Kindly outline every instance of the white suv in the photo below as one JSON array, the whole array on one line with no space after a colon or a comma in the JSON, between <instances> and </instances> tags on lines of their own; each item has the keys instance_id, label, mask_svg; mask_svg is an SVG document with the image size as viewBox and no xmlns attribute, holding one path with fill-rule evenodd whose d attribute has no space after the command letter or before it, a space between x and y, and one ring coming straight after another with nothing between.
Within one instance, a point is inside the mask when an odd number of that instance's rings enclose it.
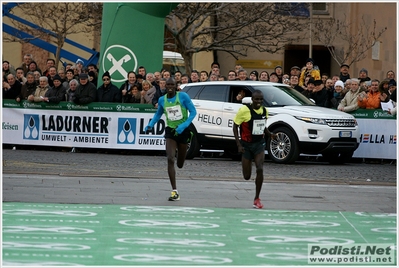
<instances>
[{"instance_id":1,"label":"white suv","mask_svg":"<svg viewBox=\"0 0 399 268\"><path fill-rule=\"evenodd\" d=\"M268 110L269 116L267 123L268 129L278 135L278 139L272 140L268 139L266 149L271 160L277 163L292 163L296 161L300 154L311 154L315 155L322 154L330 163L342 163L348 161L359 146L360 134L356 120L352 115L332 109L317 106L311 101L297 91L284 84L254 81L218 81L214 82L191 83L186 85L182 90L190 96L197 110L197 114L189 128L195 133L187 153L187 158L193 158L199 154L200 149L221 149L232 155L237 155L237 148L232 131L233 119L238 110L243 104L235 101L239 91L244 90L246 97L250 97L255 89L261 90L264 95L264 105Z\"/></svg>"}]
</instances>

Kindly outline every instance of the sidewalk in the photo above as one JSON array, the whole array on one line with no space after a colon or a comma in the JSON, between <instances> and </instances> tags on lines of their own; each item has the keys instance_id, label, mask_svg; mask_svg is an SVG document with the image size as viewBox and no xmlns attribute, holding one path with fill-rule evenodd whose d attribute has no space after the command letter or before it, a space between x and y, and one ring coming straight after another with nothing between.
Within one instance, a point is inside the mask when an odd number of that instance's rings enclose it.
<instances>
[{"instance_id":1,"label":"sidewalk","mask_svg":"<svg viewBox=\"0 0 399 268\"><path fill-rule=\"evenodd\" d=\"M65 176L77 176L113 178L167 178L167 170L166 159L164 155L134 154L125 155L121 154L89 153L74 153L54 151L34 150L13 150L5 149L3 153L3 174L51 174ZM396 164L375 164L353 163L342 165L331 165L325 162L301 161L293 165L282 165L266 160L264 164L264 177L266 182L321 183L359 185L377 185L396 186L397 174ZM178 180L183 179L237 181L243 181L240 161L232 161L226 158L196 158L186 161L183 169L176 169Z\"/></svg>"},{"instance_id":2,"label":"sidewalk","mask_svg":"<svg viewBox=\"0 0 399 268\"><path fill-rule=\"evenodd\" d=\"M176 203L167 201L170 194L170 184L168 179L132 178L117 178L46 175L22 175L3 174L3 201L10 202L53 203L84 204L125 204L139 206L179 206L233 208L252 208L255 188L254 181L220 181L197 179L177 179L177 185L182 199ZM275 183L265 182L260 196L266 209L270 209L318 211L360 211L384 213L396 213L396 187L385 186L341 185L303 183Z\"/></svg>"}]
</instances>

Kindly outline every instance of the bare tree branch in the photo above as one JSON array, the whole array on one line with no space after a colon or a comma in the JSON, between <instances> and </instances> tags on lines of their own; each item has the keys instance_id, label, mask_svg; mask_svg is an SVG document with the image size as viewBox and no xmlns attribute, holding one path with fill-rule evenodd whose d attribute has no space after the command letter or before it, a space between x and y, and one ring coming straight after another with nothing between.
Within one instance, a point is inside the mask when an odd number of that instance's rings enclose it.
<instances>
[{"instance_id":1,"label":"bare tree branch","mask_svg":"<svg viewBox=\"0 0 399 268\"><path fill-rule=\"evenodd\" d=\"M17 13L15 9L17 9L24 14L24 19L37 25L37 27L33 28L28 27L24 24L15 20L12 20L14 27L30 34L35 38L24 38L6 37L4 41L17 41L23 43L28 43L37 38L56 44L57 48L55 58L57 67L60 59L60 53L63 46L68 35L82 33L86 33L100 30L101 25L102 7L102 3L65 2L51 3L26 2L28 3L18 4L18 6L11 10L11 13ZM41 29L45 29L55 33L55 37L50 35Z\"/></svg>"},{"instance_id":2,"label":"bare tree branch","mask_svg":"<svg viewBox=\"0 0 399 268\"><path fill-rule=\"evenodd\" d=\"M186 64L186 69L189 73L192 68L192 58L193 54L201 51L223 51L228 53L237 59L240 57L246 57L249 50L254 49L263 52L276 53L283 49L286 44L297 42L305 38L303 35L297 34L303 30L307 20L303 20L303 17L286 15L294 12L295 5L286 5L287 9L283 10L274 3L233 3L223 2L221 3L182 3L166 17L166 28L171 34L173 38L165 41L165 46L182 54Z\"/></svg>"},{"instance_id":3,"label":"bare tree branch","mask_svg":"<svg viewBox=\"0 0 399 268\"><path fill-rule=\"evenodd\" d=\"M357 24L353 21L347 22L345 14L345 19L341 21L337 19L318 19L314 21L313 35L317 41L321 42L325 46L327 47L333 59L340 65L343 63L350 65L356 62L363 60L367 55L367 51L373 47L378 40L387 29L387 26L378 31L375 19L372 26L364 20L363 15L361 22ZM337 43L337 39L344 41L344 49L337 48L333 45ZM353 28L357 29L357 33L355 34L349 30Z\"/></svg>"}]
</instances>

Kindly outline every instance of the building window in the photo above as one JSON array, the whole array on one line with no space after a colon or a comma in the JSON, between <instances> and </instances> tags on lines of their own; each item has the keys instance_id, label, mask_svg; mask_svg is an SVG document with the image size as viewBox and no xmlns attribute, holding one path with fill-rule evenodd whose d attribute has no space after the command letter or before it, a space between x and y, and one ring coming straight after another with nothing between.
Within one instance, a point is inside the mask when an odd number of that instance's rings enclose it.
<instances>
[{"instance_id":1,"label":"building window","mask_svg":"<svg viewBox=\"0 0 399 268\"><path fill-rule=\"evenodd\" d=\"M313 3L312 6L312 14L315 15L329 15L329 12L327 3Z\"/></svg>"},{"instance_id":2,"label":"building window","mask_svg":"<svg viewBox=\"0 0 399 268\"><path fill-rule=\"evenodd\" d=\"M375 60L380 60L380 41L376 41L372 48L372 59Z\"/></svg>"},{"instance_id":3,"label":"building window","mask_svg":"<svg viewBox=\"0 0 399 268\"><path fill-rule=\"evenodd\" d=\"M306 3L299 3L296 2L292 3L276 3L275 6L275 10L278 14L286 16L292 16L309 17L309 11L308 4Z\"/></svg>"},{"instance_id":4,"label":"building window","mask_svg":"<svg viewBox=\"0 0 399 268\"><path fill-rule=\"evenodd\" d=\"M275 9L277 13L282 15L289 16L296 16L309 17L310 13L310 5L311 5L313 15L330 15L329 10L329 5L331 4L323 3L304 3L294 2L292 3L276 3L275 5Z\"/></svg>"}]
</instances>

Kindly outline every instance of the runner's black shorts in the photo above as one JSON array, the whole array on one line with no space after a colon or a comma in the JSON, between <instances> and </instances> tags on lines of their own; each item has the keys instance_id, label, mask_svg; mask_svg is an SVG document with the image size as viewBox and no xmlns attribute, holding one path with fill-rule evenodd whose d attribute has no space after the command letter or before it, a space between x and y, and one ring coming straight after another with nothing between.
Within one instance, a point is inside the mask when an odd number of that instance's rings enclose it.
<instances>
[{"instance_id":1,"label":"runner's black shorts","mask_svg":"<svg viewBox=\"0 0 399 268\"><path fill-rule=\"evenodd\" d=\"M264 152L266 144L264 139L261 140L257 142L248 142L241 140L240 142L244 149L244 153L241 155L245 158L250 160L253 159L254 159L255 155L260 154L258 153Z\"/></svg>"},{"instance_id":2,"label":"runner's black shorts","mask_svg":"<svg viewBox=\"0 0 399 268\"><path fill-rule=\"evenodd\" d=\"M183 144L188 144L191 140L192 135L190 130L188 128L184 129L184 130L181 134L177 134L177 133L174 128L166 127L165 132L165 139L169 138L170 139L174 140L178 143Z\"/></svg>"}]
</instances>

